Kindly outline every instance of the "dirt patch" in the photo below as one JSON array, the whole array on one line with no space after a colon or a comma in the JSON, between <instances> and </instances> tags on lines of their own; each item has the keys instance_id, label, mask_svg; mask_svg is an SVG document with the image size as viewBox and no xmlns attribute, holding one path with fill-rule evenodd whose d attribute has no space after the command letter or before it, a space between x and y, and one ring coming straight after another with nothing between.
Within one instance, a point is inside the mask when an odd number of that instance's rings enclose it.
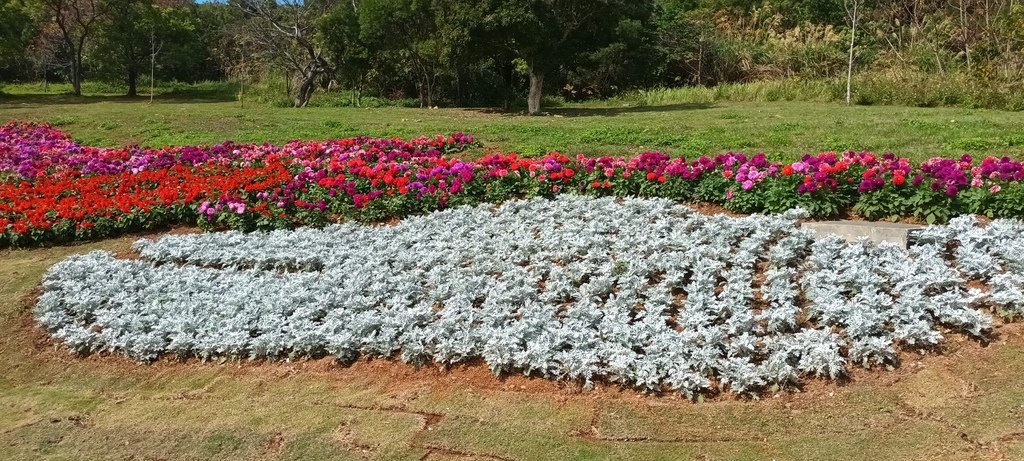
<instances>
[{"instance_id":1,"label":"dirt patch","mask_svg":"<svg viewBox=\"0 0 1024 461\"><path fill-rule=\"evenodd\" d=\"M284 448L286 443L286 440L282 433L277 433L268 440L266 442L262 448L261 453L262 456L275 456L280 454Z\"/></svg>"},{"instance_id":2,"label":"dirt patch","mask_svg":"<svg viewBox=\"0 0 1024 461\"><path fill-rule=\"evenodd\" d=\"M723 215L731 217L744 217L749 215L734 212L723 206L715 204L705 203L700 203L690 204L688 203L684 205L702 214L709 215Z\"/></svg>"}]
</instances>

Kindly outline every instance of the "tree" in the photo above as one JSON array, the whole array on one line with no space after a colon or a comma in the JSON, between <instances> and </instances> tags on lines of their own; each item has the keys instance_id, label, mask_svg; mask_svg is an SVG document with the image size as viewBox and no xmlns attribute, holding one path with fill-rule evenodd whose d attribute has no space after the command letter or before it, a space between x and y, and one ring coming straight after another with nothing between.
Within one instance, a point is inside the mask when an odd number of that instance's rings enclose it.
<instances>
[{"instance_id":1,"label":"tree","mask_svg":"<svg viewBox=\"0 0 1024 461\"><path fill-rule=\"evenodd\" d=\"M331 0L236 0L236 4L247 17L237 39L247 44L248 49L267 60L280 62L292 73L297 82L293 101L295 107L306 107L318 83L330 70L329 62L325 59L322 44L318 41L316 21L332 8Z\"/></svg>"},{"instance_id":2,"label":"tree","mask_svg":"<svg viewBox=\"0 0 1024 461\"><path fill-rule=\"evenodd\" d=\"M38 26L23 4L18 0L0 0L0 78L7 71L16 71L18 66L26 61L26 51L32 42Z\"/></svg>"},{"instance_id":3,"label":"tree","mask_svg":"<svg viewBox=\"0 0 1024 461\"><path fill-rule=\"evenodd\" d=\"M208 2L196 4L190 2L187 6L168 8L164 7L158 8L162 31L158 31L158 38L163 44L158 62L159 74L166 78L183 81L219 80L223 78L230 62L228 50L235 46L234 28L242 22L243 16L238 8L224 3Z\"/></svg>"},{"instance_id":4,"label":"tree","mask_svg":"<svg viewBox=\"0 0 1024 461\"><path fill-rule=\"evenodd\" d=\"M359 10L356 0L350 2L341 2L319 21L318 27L335 70L335 77L352 90L352 104L357 107L360 105L360 97L367 79L367 74L372 67L368 48L360 33Z\"/></svg>"},{"instance_id":5,"label":"tree","mask_svg":"<svg viewBox=\"0 0 1024 461\"><path fill-rule=\"evenodd\" d=\"M602 46L582 51L565 63L567 68L565 72L566 86L577 92L577 97L611 96L625 89L651 86L662 76L665 59L656 45L657 41L656 27L653 23L653 9L644 8L645 2L635 2L626 13L605 33L607 37ZM699 47L704 43L698 43Z\"/></svg>"},{"instance_id":6,"label":"tree","mask_svg":"<svg viewBox=\"0 0 1024 461\"><path fill-rule=\"evenodd\" d=\"M100 6L102 15L97 30L95 51L97 66L104 71L121 75L127 85L127 96L137 96L137 86L140 73L150 57L151 40L158 29L164 30L158 23L159 16L151 0L102 0Z\"/></svg>"},{"instance_id":7,"label":"tree","mask_svg":"<svg viewBox=\"0 0 1024 461\"><path fill-rule=\"evenodd\" d=\"M38 31L26 50L27 60L33 71L39 72L42 78L45 92L49 92L49 81L53 71L62 72L66 71L69 65L68 59L63 56L64 51L61 35L54 24L47 24Z\"/></svg>"},{"instance_id":8,"label":"tree","mask_svg":"<svg viewBox=\"0 0 1024 461\"><path fill-rule=\"evenodd\" d=\"M96 25L100 17L100 9L97 0L38 0L43 11L56 25L61 34L67 53L71 69L70 74L74 95L79 96L83 93L81 87L83 77L83 59L86 48L95 31Z\"/></svg>"},{"instance_id":9,"label":"tree","mask_svg":"<svg viewBox=\"0 0 1024 461\"><path fill-rule=\"evenodd\" d=\"M444 58L447 47L439 31L432 0L363 0L359 5L358 18L361 41L381 57L386 57L391 63L376 61L380 67L392 67L412 78L422 107L433 107L438 80L450 72ZM396 35L395 30L403 31Z\"/></svg>"},{"instance_id":10,"label":"tree","mask_svg":"<svg viewBox=\"0 0 1024 461\"><path fill-rule=\"evenodd\" d=\"M557 72L563 64L581 54L593 51L608 45L614 38L618 24L638 8L649 2L636 2L628 0L505 0L494 3L483 24L493 36L525 62L529 80L528 111L532 116L540 113L545 79Z\"/></svg>"}]
</instances>

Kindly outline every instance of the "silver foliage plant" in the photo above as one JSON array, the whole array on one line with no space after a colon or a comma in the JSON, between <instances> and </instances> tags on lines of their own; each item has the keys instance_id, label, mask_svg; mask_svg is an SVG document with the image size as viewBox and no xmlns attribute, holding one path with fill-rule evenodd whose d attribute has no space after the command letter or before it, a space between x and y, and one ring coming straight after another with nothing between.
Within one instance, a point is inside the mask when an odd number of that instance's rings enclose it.
<instances>
[{"instance_id":1,"label":"silver foliage plant","mask_svg":"<svg viewBox=\"0 0 1024 461\"><path fill-rule=\"evenodd\" d=\"M454 209L408 219L392 227L345 224L323 228L248 234L233 232L171 236L136 243L141 260L120 260L103 251L69 258L48 271L35 312L38 321L75 352L117 352L145 362L166 355L203 358L232 357L279 360L326 356L348 362L361 356L393 358L416 364L452 364L481 357L496 374L517 372L586 383L602 380L650 391L677 391L689 396L724 390L756 397L767 388L797 385L802 377L842 378L850 366L896 365L899 348L927 348L942 343L944 332L983 336L992 328L991 308L1005 316L1024 315L1024 224L1002 220L983 227L967 218L926 229L908 251L891 245L850 244L833 237L815 240L796 224L802 213L738 218L702 215L668 200L593 198L565 195L553 200L539 199ZM986 281L989 292L967 288L970 280Z\"/></svg>"}]
</instances>

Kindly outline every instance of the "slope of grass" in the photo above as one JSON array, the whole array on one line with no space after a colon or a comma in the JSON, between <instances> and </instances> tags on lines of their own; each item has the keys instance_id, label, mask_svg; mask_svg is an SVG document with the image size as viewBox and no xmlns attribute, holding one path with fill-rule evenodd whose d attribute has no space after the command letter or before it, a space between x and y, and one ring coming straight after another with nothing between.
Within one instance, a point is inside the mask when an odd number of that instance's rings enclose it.
<instances>
[{"instance_id":1,"label":"slope of grass","mask_svg":"<svg viewBox=\"0 0 1024 461\"><path fill-rule=\"evenodd\" d=\"M96 249L126 251L132 239L127 238L77 246L0 252L0 368L0 460L68 459L216 459L220 460L419 459L589 460L594 459L874 459L1011 459L1019 455L1024 429L1024 329L1017 325L999 328L1000 338L986 349L972 342L951 342L944 357L907 355L902 368L894 372L857 372L848 386L814 382L801 392L758 401L725 400L695 404L670 396L644 396L610 387L580 393L571 387L522 377L492 378L484 367L475 365L441 372L429 366L419 370L386 362L360 362L348 369L325 361L276 364L168 362L142 366L116 357L73 357L47 341L30 320L32 294L47 266L70 254Z\"/></svg>"},{"instance_id":2,"label":"slope of grass","mask_svg":"<svg viewBox=\"0 0 1024 461\"><path fill-rule=\"evenodd\" d=\"M488 150L517 151L531 156L552 150L621 155L656 149L680 155L712 154L726 151L765 152L779 159L832 150L890 151L917 159L935 156L959 156L963 153L1020 156L1024 153L1024 113L948 108L917 108L845 105L823 102L727 102L637 106L626 103L599 102L552 109L548 117L531 117L475 109L349 108L276 108L216 99L164 96L151 105L148 100L101 96L17 95L0 98L0 120L41 120L57 124L83 143L106 146L134 143L153 145L215 143L226 140L279 143L294 139L321 139L361 134L408 137L463 131L476 134Z\"/></svg>"}]
</instances>

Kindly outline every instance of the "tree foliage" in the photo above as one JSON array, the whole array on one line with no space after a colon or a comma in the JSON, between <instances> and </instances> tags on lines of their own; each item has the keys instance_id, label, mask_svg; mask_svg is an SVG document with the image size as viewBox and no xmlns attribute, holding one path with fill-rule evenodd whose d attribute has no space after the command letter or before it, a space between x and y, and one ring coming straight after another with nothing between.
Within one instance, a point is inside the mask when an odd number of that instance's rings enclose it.
<instances>
[{"instance_id":1,"label":"tree foliage","mask_svg":"<svg viewBox=\"0 0 1024 461\"><path fill-rule=\"evenodd\" d=\"M894 93L916 105L956 103L1016 108L1024 73L1024 8L1017 0L858 0L857 33L851 33L850 0L325 0L225 0L221 3L196 3L192 0L0 0L0 79L35 79L55 72L74 83L76 93L84 76L125 83L129 93L147 59L157 79L191 81L236 78L266 82L283 79L293 105L307 105L315 91L349 90L352 104L360 105L363 94L380 98L418 100L418 105L500 105L508 109L525 105L529 112L537 114L546 95L570 100L613 96L631 90L666 86L709 85L776 79L851 81L851 102L887 102ZM942 85L959 81L969 91L922 92L917 87Z\"/></svg>"}]
</instances>

